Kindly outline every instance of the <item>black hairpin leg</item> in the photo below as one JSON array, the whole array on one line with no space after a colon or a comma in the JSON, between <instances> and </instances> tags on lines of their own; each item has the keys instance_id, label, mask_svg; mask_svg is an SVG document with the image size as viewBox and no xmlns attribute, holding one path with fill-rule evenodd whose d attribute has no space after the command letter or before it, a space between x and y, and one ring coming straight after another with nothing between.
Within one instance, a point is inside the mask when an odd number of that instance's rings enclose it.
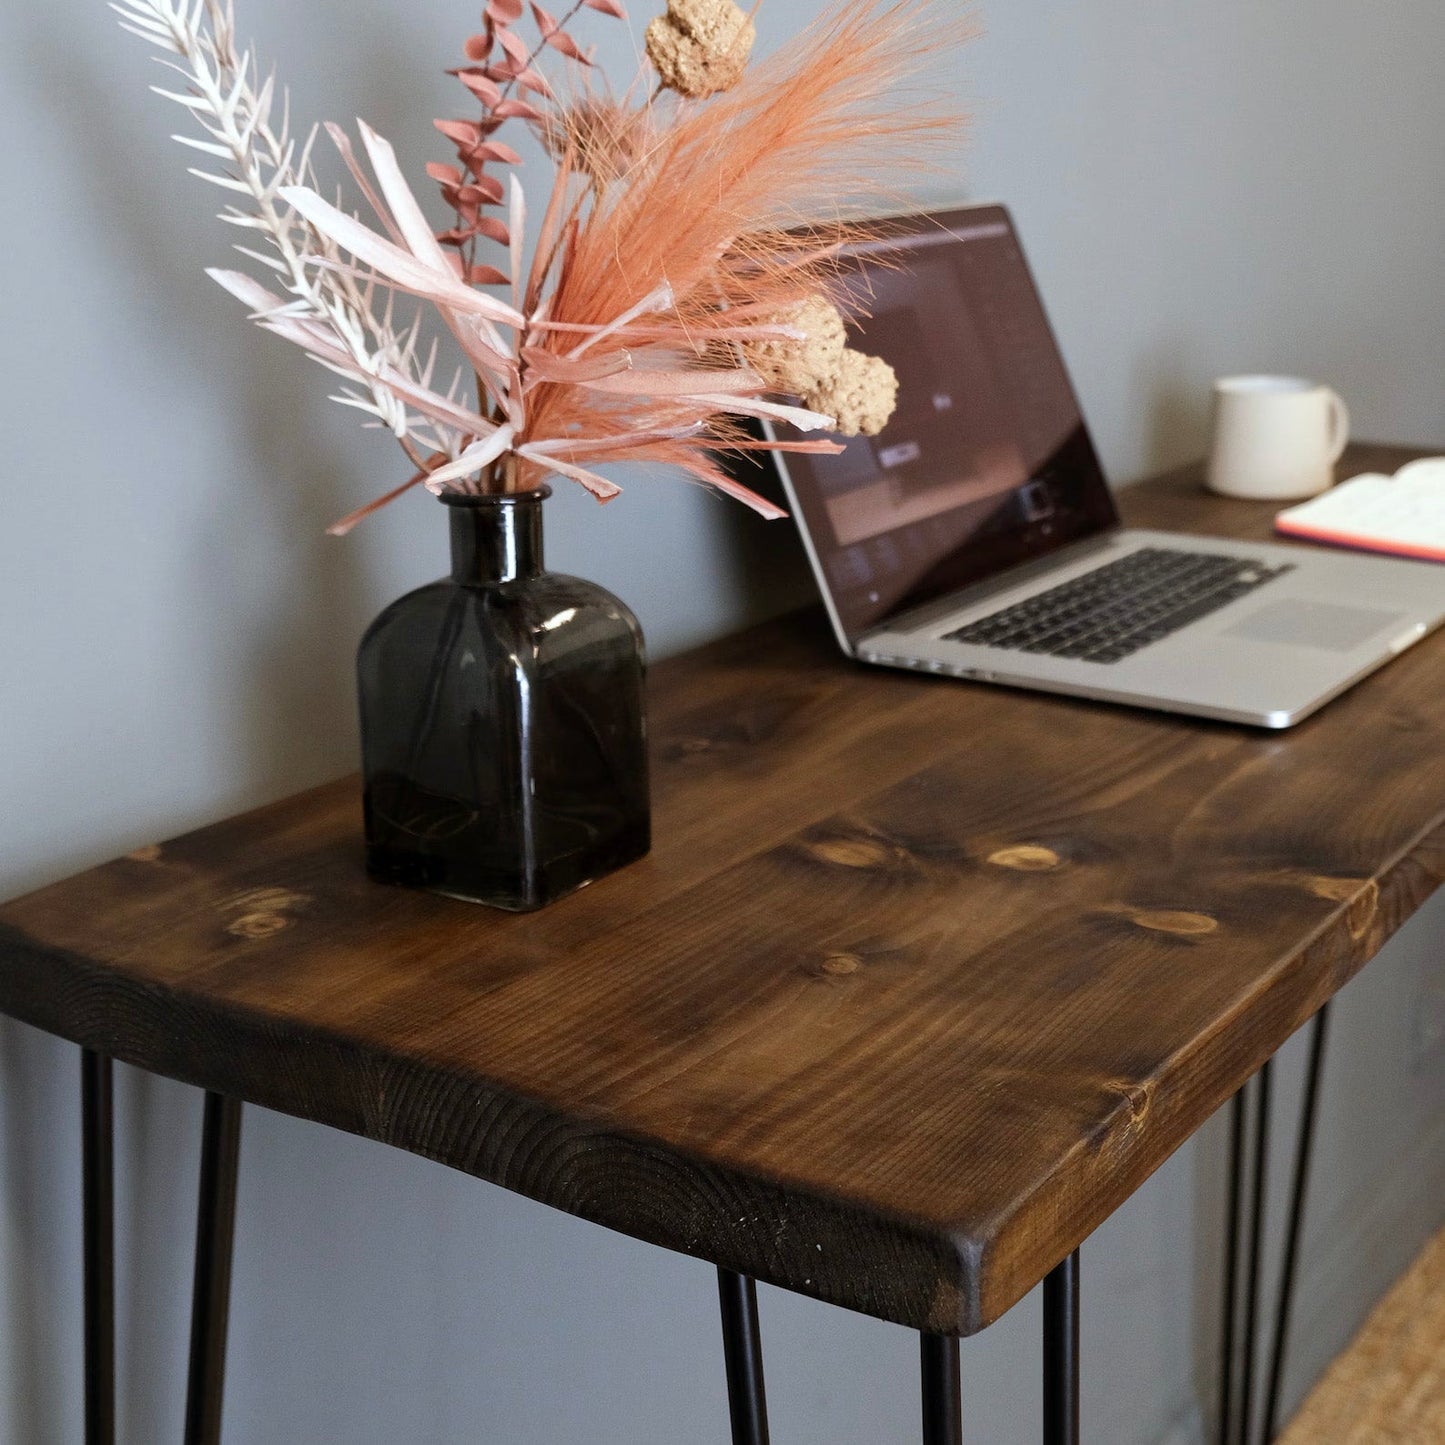
<instances>
[{"instance_id":1,"label":"black hairpin leg","mask_svg":"<svg viewBox=\"0 0 1445 1445\"><path fill-rule=\"evenodd\" d=\"M1258 1312L1260 1269L1264 1236L1272 1072L1272 1060L1266 1060L1259 1072L1256 1089L1255 1110L1254 1156L1251 1203L1251 1233L1246 1269L1245 1315L1243 1325L1240 1400L1241 1425L1239 1435L1240 1445L1247 1445L1252 1436L1253 1412L1253 1390Z\"/></svg>"},{"instance_id":2,"label":"black hairpin leg","mask_svg":"<svg viewBox=\"0 0 1445 1445\"><path fill-rule=\"evenodd\" d=\"M1265 1445L1275 1440L1279 1427L1279 1413L1283 1368L1291 1314L1296 1266L1306 1198L1330 1005L1327 1001L1317 1013L1313 1021L1290 1204L1265 1405Z\"/></svg>"},{"instance_id":3,"label":"black hairpin leg","mask_svg":"<svg viewBox=\"0 0 1445 1445\"><path fill-rule=\"evenodd\" d=\"M1044 1282L1043 1383L1043 1445L1080 1445L1080 1252L1076 1250L1051 1272Z\"/></svg>"},{"instance_id":4,"label":"black hairpin leg","mask_svg":"<svg viewBox=\"0 0 1445 1445\"><path fill-rule=\"evenodd\" d=\"M205 1096L188 1387L184 1439L185 1445L219 1445L221 1430L226 1343L242 1106L240 1101L209 1093Z\"/></svg>"},{"instance_id":5,"label":"black hairpin leg","mask_svg":"<svg viewBox=\"0 0 1445 1445\"><path fill-rule=\"evenodd\" d=\"M962 1445L961 1383L958 1340L954 1337L924 1332L921 1336L922 1445Z\"/></svg>"},{"instance_id":6,"label":"black hairpin leg","mask_svg":"<svg viewBox=\"0 0 1445 1445\"><path fill-rule=\"evenodd\" d=\"M115 1430L113 1091L111 1059L89 1049L82 1051L82 1179L83 1197L85 1445L113 1445Z\"/></svg>"},{"instance_id":7,"label":"black hairpin leg","mask_svg":"<svg viewBox=\"0 0 1445 1445\"><path fill-rule=\"evenodd\" d=\"M1253 1392L1270 1127L1271 1061L1265 1062L1252 1084L1255 1088L1245 1286L1242 1319L1238 1296L1241 1233L1244 1229L1246 1085L1232 1100L1229 1182L1229 1211L1224 1278L1218 1445L1251 1445L1256 1417ZM1329 1006L1327 1002L1314 1017L1296 1148L1260 1440L1267 1445L1277 1436L1280 1398L1323 1065ZM1234 1341L1237 1325L1243 1337L1238 1349Z\"/></svg>"},{"instance_id":8,"label":"black hairpin leg","mask_svg":"<svg viewBox=\"0 0 1445 1445\"><path fill-rule=\"evenodd\" d=\"M1230 1105L1230 1142L1229 1195L1223 1289L1222 1337L1220 1355L1220 1387L1217 1438L1218 1445L1234 1445L1233 1390L1236 1357L1234 1331L1237 1310L1236 1293L1238 1270L1239 1239L1243 1200L1243 1171L1246 1085L1234 1095Z\"/></svg>"},{"instance_id":9,"label":"black hairpin leg","mask_svg":"<svg viewBox=\"0 0 1445 1445\"><path fill-rule=\"evenodd\" d=\"M1231 1134L1230 1205L1224 1289L1221 1402L1218 1439L1221 1445L1249 1445L1253 1415L1253 1374L1258 1312L1258 1283L1263 1242L1266 1171L1270 1119L1269 1108L1272 1061L1267 1060L1253 1080L1234 1097ZM1253 1087L1254 1114L1249 1184L1248 1217L1245 1221L1244 1177L1246 1090ZM1238 1299L1240 1253L1244 1255L1244 1286L1242 1306ZM1239 1346L1234 1345L1236 1324L1242 1337ZM1236 1379L1239 1387L1237 1398L1232 1390Z\"/></svg>"},{"instance_id":10,"label":"black hairpin leg","mask_svg":"<svg viewBox=\"0 0 1445 1445\"><path fill-rule=\"evenodd\" d=\"M733 1445L768 1445L769 1436L755 1280L719 1267L718 1273L725 1361Z\"/></svg>"}]
</instances>

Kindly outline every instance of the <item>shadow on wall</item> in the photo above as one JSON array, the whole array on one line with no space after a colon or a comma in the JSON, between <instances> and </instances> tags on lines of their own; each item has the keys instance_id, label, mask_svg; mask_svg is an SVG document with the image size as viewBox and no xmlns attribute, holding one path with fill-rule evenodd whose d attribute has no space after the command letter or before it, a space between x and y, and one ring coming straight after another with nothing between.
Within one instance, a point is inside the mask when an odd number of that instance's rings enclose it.
<instances>
[{"instance_id":1,"label":"shadow on wall","mask_svg":"<svg viewBox=\"0 0 1445 1445\"><path fill-rule=\"evenodd\" d=\"M1160 345L1154 348L1136 374L1135 384L1141 412L1148 418L1145 439L1145 475L1151 475L1183 465L1203 455L1207 447L1210 411L1209 392L1194 382L1177 346Z\"/></svg>"},{"instance_id":2,"label":"shadow on wall","mask_svg":"<svg viewBox=\"0 0 1445 1445\"><path fill-rule=\"evenodd\" d=\"M78 1302L81 1296L80 1253L79 1052L62 1042L7 1018L0 1020L0 1136L4 1142L2 1171L6 1266L4 1296L6 1369L11 1387L0 1405L0 1437L33 1445L63 1445L81 1434L78 1382L81 1365ZM74 1209L57 1208L59 1201L74 1202Z\"/></svg>"},{"instance_id":3,"label":"shadow on wall","mask_svg":"<svg viewBox=\"0 0 1445 1445\"><path fill-rule=\"evenodd\" d=\"M1193 1220L1188 1236L1193 1258L1193 1285L1191 1305L1192 1375L1195 1400L1213 1402L1218 1388L1220 1282L1224 1271L1224 1225L1227 1215L1228 1130L1226 1105L1193 1140Z\"/></svg>"},{"instance_id":4,"label":"shadow on wall","mask_svg":"<svg viewBox=\"0 0 1445 1445\"><path fill-rule=\"evenodd\" d=\"M721 545L731 569L736 594L744 599L749 623L818 601L818 593L793 516L762 524L744 505L729 501L726 507L719 509ZM767 499L787 508L788 502L773 459L765 453L737 453L723 459L728 475ZM763 435L761 426L752 422L747 429L757 439Z\"/></svg>"}]
</instances>

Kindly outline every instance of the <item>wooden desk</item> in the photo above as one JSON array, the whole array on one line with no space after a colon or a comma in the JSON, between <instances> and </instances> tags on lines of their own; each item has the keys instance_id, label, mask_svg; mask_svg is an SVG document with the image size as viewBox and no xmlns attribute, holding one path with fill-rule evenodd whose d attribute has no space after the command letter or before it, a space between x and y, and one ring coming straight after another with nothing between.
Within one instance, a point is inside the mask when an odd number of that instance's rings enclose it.
<instances>
[{"instance_id":1,"label":"wooden desk","mask_svg":"<svg viewBox=\"0 0 1445 1445\"><path fill-rule=\"evenodd\" d=\"M648 859L539 914L514 916L369 883L361 872L358 785L350 778L111 863L0 908L0 1008L99 1054L421 1154L589 1219L737 1272L934 1334L971 1334L995 1320L1061 1262L1346 982L1441 881L1445 845L1445 637L1431 638L1294 731L1283 735L862 667L841 658L819 614L786 618L656 667L652 687L656 849ZM1271 508L1203 497L1194 468L1125 493L1126 520L1137 525L1265 537ZM1344 465L1395 467L1411 453L1358 447Z\"/></svg>"}]
</instances>

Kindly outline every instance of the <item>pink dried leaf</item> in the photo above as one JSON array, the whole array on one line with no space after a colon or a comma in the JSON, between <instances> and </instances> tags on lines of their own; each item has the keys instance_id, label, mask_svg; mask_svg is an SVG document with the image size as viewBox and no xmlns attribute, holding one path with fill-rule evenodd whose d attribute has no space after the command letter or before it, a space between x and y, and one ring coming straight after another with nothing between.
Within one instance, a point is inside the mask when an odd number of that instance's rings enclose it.
<instances>
[{"instance_id":1,"label":"pink dried leaf","mask_svg":"<svg viewBox=\"0 0 1445 1445\"><path fill-rule=\"evenodd\" d=\"M477 233L506 246L510 245L510 234L505 224L495 217L479 217L472 229Z\"/></svg>"},{"instance_id":2,"label":"pink dried leaf","mask_svg":"<svg viewBox=\"0 0 1445 1445\"><path fill-rule=\"evenodd\" d=\"M514 308L481 293L472 291L456 280L444 251L429 229L426 233L429 254L436 254L435 262L423 261L411 252L392 244L306 187L284 187L279 194L307 220L357 258L408 291L443 306L511 326L522 326L524 319Z\"/></svg>"},{"instance_id":3,"label":"pink dried leaf","mask_svg":"<svg viewBox=\"0 0 1445 1445\"><path fill-rule=\"evenodd\" d=\"M701 351L708 343L735 340L806 340L808 334L799 328L785 325L713 326L691 326L680 323L637 324L629 328L629 340L650 342L669 349Z\"/></svg>"},{"instance_id":4,"label":"pink dried leaf","mask_svg":"<svg viewBox=\"0 0 1445 1445\"><path fill-rule=\"evenodd\" d=\"M329 121L326 125L327 133L367 201L394 241L401 242L401 234L393 218L378 196L357 159L349 135L338 125Z\"/></svg>"},{"instance_id":5,"label":"pink dried leaf","mask_svg":"<svg viewBox=\"0 0 1445 1445\"><path fill-rule=\"evenodd\" d=\"M630 363L624 354L581 360L573 360L538 347L523 347L522 357L533 377L538 381L565 384L573 384L600 379L627 370Z\"/></svg>"},{"instance_id":6,"label":"pink dried leaf","mask_svg":"<svg viewBox=\"0 0 1445 1445\"><path fill-rule=\"evenodd\" d=\"M489 0L485 12L486 16L499 28L510 26L520 19L523 12L523 0Z\"/></svg>"},{"instance_id":7,"label":"pink dried leaf","mask_svg":"<svg viewBox=\"0 0 1445 1445\"><path fill-rule=\"evenodd\" d=\"M474 122L455 120L436 120L432 123L437 130L460 147L468 149L477 145L481 139L481 127Z\"/></svg>"},{"instance_id":8,"label":"pink dried leaf","mask_svg":"<svg viewBox=\"0 0 1445 1445\"><path fill-rule=\"evenodd\" d=\"M220 286L250 309L252 319L257 319L280 309L286 304L247 273L216 268L206 268L206 274Z\"/></svg>"},{"instance_id":9,"label":"pink dried leaf","mask_svg":"<svg viewBox=\"0 0 1445 1445\"><path fill-rule=\"evenodd\" d=\"M563 461L545 453L535 453L530 446L522 446L517 449L519 455L536 462L548 469L578 482L601 502L606 502L621 494L620 487L596 473Z\"/></svg>"},{"instance_id":10,"label":"pink dried leaf","mask_svg":"<svg viewBox=\"0 0 1445 1445\"><path fill-rule=\"evenodd\" d=\"M510 278L497 267L485 264L476 264L471 267L468 276L471 285L504 285L509 283Z\"/></svg>"},{"instance_id":11,"label":"pink dried leaf","mask_svg":"<svg viewBox=\"0 0 1445 1445\"><path fill-rule=\"evenodd\" d=\"M364 519L417 485L425 482L430 474L428 470L424 469L419 471L404 483L352 512L326 528L327 535L340 537L346 535Z\"/></svg>"},{"instance_id":12,"label":"pink dried leaf","mask_svg":"<svg viewBox=\"0 0 1445 1445\"><path fill-rule=\"evenodd\" d=\"M570 459L590 459L596 461L622 453L635 453L643 449L700 435L705 429L705 423L693 422L682 425L627 432L619 435L592 437L583 436L548 439L528 443L529 448L538 453Z\"/></svg>"},{"instance_id":13,"label":"pink dried leaf","mask_svg":"<svg viewBox=\"0 0 1445 1445\"><path fill-rule=\"evenodd\" d=\"M545 37L545 44L573 60L589 66L593 64L592 60L585 54L571 37L566 32L559 30Z\"/></svg>"},{"instance_id":14,"label":"pink dried leaf","mask_svg":"<svg viewBox=\"0 0 1445 1445\"><path fill-rule=\"evenodd\" d=\"M706 483L732 498L743 503L767 520L781 520L789 516L785 510L748 488L734 481L718 468L714 473L706 478Z\"/></svg>"},{"instance_id":15,"label":"pink dried leaf","mask_svg":"<svg viewBox=\"0 0 1445 1445\"><path fill-rule=\"evenodd\" d=\"M600 341L622 329L641 316L671 310L676 300L671 286L664 283L611 321L578 343L568 354L573 357L580 356Z\"/></svg>"},{"instance_id":16,"label":"pink dried leaf","mask_svg":"<svg viewBox=\"0 0 1445 1445\"><path fill-rule=\"evenodd\" d=\"M626 20L628 15L619 0L581 0L586 7L619 19Z\"/></svg>"},{"instance_id":17,"label":"pink dried leaf","mask_svg":"<svg viewBox=\"0 0 1445 1445\"><path fill-rule=\"evenodd\" d=\"M762 451L772 451L821 455L840 455L847 449L843 443L821 439L777 441L764 441L736 439L727 443L727 449L741 452Z\"/></svg>"},{"instance_id":18,"label":"pink dried leaf","mask_svg":"<svg viewBox=\"0 0 1445 1445\"><path fill-rule=\"evenodd\" d=\"M636 415L636 429L594 437L582 436L559 439L554 448L566 455L572 454L569 448L576 444L592 456L604 451L610 452L625 451L629 445L652 447L664 443L701 437L707 430L707 422L702 420L664 420L667 416L676 414L674 409L664 405L652 412L640 407Z\"/></svg>"},{"instance_id":19,"label":"pink dried leaf","mask_svg":"<svg viewBox=\"0 0 1445 1445\"><path fill-rule=\"evenodd\" d=\"M534 0L531 0L530 8L539 33L544 39L558 30L558 24L554 18Z\"/></svg>"},{"instance_id":20,"label":"pink dried leaf","mask_svg":"<svg viewBox=\"0 0 1445 1445\"><path fill-rule=\"evenodd\" d=\"M722 370L692 369L634 369L580 384L612 395L631 396L690 398L704 395L713 396L736 393L745 394L760 391L764 385L763 379L756 373L746 369Z\"/></svg>"},{"instance_id":21,"label":"pink dried leaf","mask_svg":"<svg viewBox=\"0 0 1445 1445\"><path fill-rule=\"evenodd\" d=\"M521 308L523 255L526 209L524 191L515 174L509 174L509 190L508 226L510 234L509 247L510 275L513 305Z\"/></svg>"},{"instance_id":22,"label":"pink dried leaf","mask_svg":"<svg viewBox=\"0 0 1445 1445\"><path fill-rule=\"evenodd\" d=\"M711 405L718 410L734 414L785 421L804 431L832 429L836 418L804 408L765 401L759 398L725 394L700 392L692 395L689 399Z\"/></svg>"},{"instance_id":23,"label":"pink dried leaf","mask_svg":"<svg viewBox=\"0 0 1445 1445\"><path fill-rule=\"evenodd\" d=\"M458 78L485 106L492 107L499 103L502 97L501 89L495 82L480 72L463 71L458 73ZM480 127L476 127L477 133L480 134Z\"/></svg>"},{"instance_id":24,"label":"pink dried leaf","mask_svg":"<svg viewBox=\"0 0 1445 1445\"><path fill-rule=\"evenodd\" d=\"M506 98L493 108L493 114L499 118L511 118L515 117L540 122L545 118L541 112L526 102L513 98Z\"/></svg>"},{"instance_id":25,"label":"pink dried leaf","mask_svg":"<svg viewBox=\"0 0 1445 1445\"><path fill-rule=\"evenodd\" d=\"M478 34L469 37L464 43L463 50L468 60L475 62L481 62L486 60L492 50L492 39L490 35Z\"/></svg>"},{"instance_id":26,"label":"pink dried leaf","mask_svg":"<svg viewBox=\"0 0 1445 1445\"><path fill-rule=\"evenodd\" d=\"M445 186L460 187L463 181L462 173L457 167L443 163L429 162L425 168L428 176Z\"/></svg>"},{"instance_id":27,"label":"pink dried leaf","mask_svg":"<svg viewBox=\"0 0 1445 1445\"><path fill-rule=\"evenodd\" d=\"M363 121L358 120L358 127L382 192L409 249L422 262L434 265L445 264L445 258L435 238L432 228L400 167L391 144Z\"/></svg>"},{"instance_id":28,"label":"pink dried leaf","mask_svg":"<svg viewBox=\"0 0 1445 1445\"><path fill-rule=\"evenodd\" d=\"M503 186L497 178L481 173L474 173L473 179L461 187L458 194L461 201L468 205L477 205L487 201L497 205L503 200L505 193Z\"/></svg>"},{"instance_id":29,"label":"pink dried leaf","mask_svg":"<svg viewBox=\"0 0 1445 1445\"><path fill-rule=\"evenodd\" d=\"M522 158L518 152L504 143L493 140L481 142L469 155L483 161L490 160L512 165L522 165Z\"/></svg>"},{"instance_id":30,"label":"pink dried leaf","mask_svg":"<svg viewBox=\"0 0 1445 1445\"><path fill-rule=\"evenodd\" d=\"M550 83L536 69L526 68L517 73L517 81L520 86L550 99L554 97L554 91Z\"/></svg>"},{"instance_id":31,"label":"pink dried leaf","mask_svg":"<svg viewBox=\"0 0 1445 1445\"><path fill-rule=\"evenodd\" d=\"M530 48L520 36L511 30L504 30L499 33L498 38L504 50L516 67L525 69L530 58Z\"/></svg>"},{"instance_id":32,"label":"pink dried leaf","mask_svg":"<svg viewBox=\"0 0 1445 1445\"><path fill-rule=\"evenodd\" d=\"M448 482L459 480L490 465L511 448L515 434L512 427L505 424L494 429L490 435L464 449L456 459L432 471L425 482L426 487L435 493L441 491Z\"/></svg>"},{"instance_id":33,"label":"pink dried leaf","mask_svg":"<svg viewBox=\"0 0 1445 1445\"><path fill-rule=\"evenodd\" d=\"M572 156L569 150L559 158L554 174L552 190L534 249L533 264L529 275L525 298L525 310L537 316L542 291L554 257L572 170Z\"/></svg>"}]
</instances>

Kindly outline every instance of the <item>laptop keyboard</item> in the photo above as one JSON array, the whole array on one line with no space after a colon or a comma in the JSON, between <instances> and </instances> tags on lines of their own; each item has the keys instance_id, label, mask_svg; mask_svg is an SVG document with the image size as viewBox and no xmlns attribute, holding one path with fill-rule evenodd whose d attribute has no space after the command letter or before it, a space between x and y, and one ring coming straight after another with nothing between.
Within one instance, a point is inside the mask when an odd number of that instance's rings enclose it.
<instances>
[{"instance_id":1,"label":"laptop keyboard","mask_svg":"<svg viewBox=\"0 0 1445 1445\"><path fill-rule=\"evenodd\" d=\"M1253 559L1152 547L1143 548L945 635L948 639L987 647L1112 664L1212 613L1293 568L1289 563L1272 567Z\"/></svg>"}]
</instances>

